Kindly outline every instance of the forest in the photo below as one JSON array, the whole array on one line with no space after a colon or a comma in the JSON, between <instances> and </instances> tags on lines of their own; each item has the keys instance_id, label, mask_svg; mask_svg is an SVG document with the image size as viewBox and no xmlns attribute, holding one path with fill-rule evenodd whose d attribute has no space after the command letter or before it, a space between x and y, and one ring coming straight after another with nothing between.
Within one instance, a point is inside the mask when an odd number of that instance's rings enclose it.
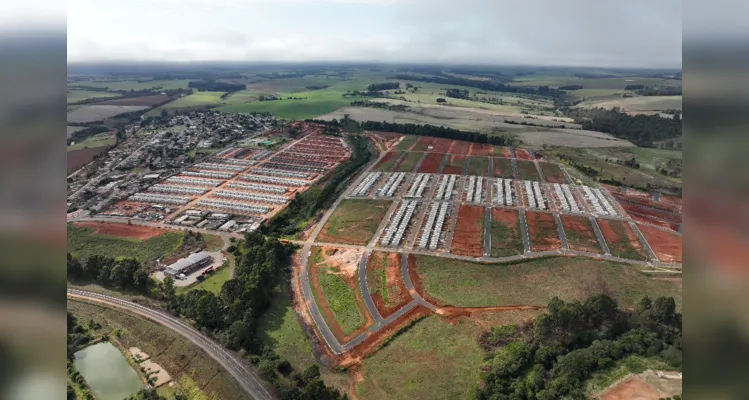
<instances>
[{"instance_id":1,"label":"forest","mask_svg":"<svg viewBox=\"0 0 749 400\"><path fill-rule=\"evenodd\" d=\"M393 79L417 81L438 83L448 85L454 85L478 88L484 90L500 92L534 94L556 98L565 98L566 92L544 86L536 87L524 87L512 86L493 81L482 81L457 77L445 74L436 74L433 76L420 76L408 74L394 74L389 79Z\"/></svg>"},{"instance_id":2,"label":"forest","mask_svg":"<svg viewBox=\"0 0 749 400\"><path fill-rule=\"evenodd\" d=\"M682 133L682 121L678 116L674 118L663 118L657 115L644 115L640 114L633 116L621 112L616 107L610 110L601 108L585 109L570 109L568 116L575 118L576 122L582 125L582 129L609 133L618 138L628 140L639 147L655 147L654 142L681 137Z\"/></svg>"},{"instance_id":3,"label":"forest","mask_svg":"<svg viewBox=\"0 0 749 400\"><path fill-rule=\"evenodd\" d=\"M398 82L387 82L383 83L378 83L370 84L367 88L369 92L373 92L385 90L395 89L399 89L400 87L400 83Z\"/></svg>"}]
</instances>

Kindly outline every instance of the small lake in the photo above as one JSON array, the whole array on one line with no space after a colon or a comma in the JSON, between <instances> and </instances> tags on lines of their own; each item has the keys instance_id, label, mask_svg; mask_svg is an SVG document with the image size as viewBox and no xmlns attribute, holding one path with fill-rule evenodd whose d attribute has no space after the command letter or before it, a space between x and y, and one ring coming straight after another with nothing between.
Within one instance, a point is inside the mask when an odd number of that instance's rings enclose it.
<instances>
[{"instance_id":1,"label":"small lake","mask_svg":"<svg viewBox=\"0 0 749 400\"><path fill-rule=\"evenodd\" d=\"M75 353L74 365L84 378L97 398L101 400L122 400L139 391L144 385L136 371L132 368L123 354L115 346L108 342L102 342L86 348Z\"/></svg>"}]
</instances>

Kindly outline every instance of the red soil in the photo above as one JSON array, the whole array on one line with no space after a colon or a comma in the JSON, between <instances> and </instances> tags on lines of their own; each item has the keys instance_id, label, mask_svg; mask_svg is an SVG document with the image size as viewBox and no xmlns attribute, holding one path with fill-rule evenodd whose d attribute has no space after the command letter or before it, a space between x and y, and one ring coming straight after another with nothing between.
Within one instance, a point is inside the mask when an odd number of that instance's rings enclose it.
<instances>
[{"instance_id":1,"label":"red soil","mask_svg":"<svg viewBox=\"0 0 749 400\"><path fill-rule=\"evenodd\" d=\"M431 152L443 153L447 153L452 145L452 141L448 139L436 138L435 138Z\"/></svg>"},{"instance_id":2,"label":"red soil","mask_svg":"<svg viewBox=\"0 0 749 400\"><path fill-rule=\"evenodd\" d=\"M546 251L557 250L561 248L561 240L559 239L554 218L551 213L533 212L528 211L526 214L527 223L529 231L530 241L532 251Z\"/></svg>"},{"instance_id":3,"label":"red soil","mask_svg":"<svg viewBox=\"0 0 749 400\"><path fill-rule=\"evenodd\" d=\"M463 172L463 165L467 157L459 155L449 155L448 163L445 166L442 172L444 174L454 174L461 175Z\"/></svg>"},{"instance_id":4,"label":"red soil","mask_svg":"<svg viewBox=\"0 0 749 400\"><path fill-rule=\"evenodd\" d=\"M638 205L644 203L639 201L637 205L629 201L621 201L620 203L623 209L636 221L657 225L674 231L678 231L678 227L682 221L681 215L659 207L660 203L658 203L648 206Z\"/></svg>"},{"instance_id":5,"label":"red soil","mask_svg":"<svg viewBox=\"0 0 749 400\"><path fill-rule=\"evenodd\" d=\"M566 179L564 174L561 169L557 164L551 163L541 163L540 161L539 165L546 179L546 182L553 183L566 183Z\"/></svg>"},{"instance_id":6,"label":"red soil","mask_svg":"<svg viewBox=\"0 0 749 400\"><path fill-rule=\"evenodd\" d=\"M526 149L515 148L515 158L518 159L527 160L531 160L533 159L530 154Z\"/></svg>"},{"instance_id":7,"label":"red soil","mask_svg":"<svg viewBox=\"0 0 749 400\"><path fill-rule=\"evenodd\" d=\"M93 229L95 234L132 238L140 240L146 240L163 234L168 230L153 227L136 225L131 225L115 223L97 222L77 222L73 224L78 227Z\"/></svg>"},{"instance_id":8,"label":"red soil","mask_svg":"<svg viewBox=\"0 0 749 400\"><path fill-rule=\"evenodd\" d=\"M377 309L384 319L411 301L411 297L401 278L400 268L401 262L401 254L397 253L388 253L374 252L370 257L367 264L368 279L379 279L379 275L373 272L382 269L381 265L384 257L387 257L386 274L386 286L390 288L388 301L389 305L384 303L382 296L373 290L369 291ZM375 282L370 281L369 286L374 289Z\"/></svg>"},{"instance_id":9,"label":"red soil","mask_svg":"<svg viewBox=\"0 0 749 400\"><path fill-rule=\"evenodd\" d=\"M671 262L682 263L682 236L664 231L660 229L641 224L637 224L640 230L660 261L663 262Z\"/></svg>"},{"instance_id":10,"label":"red soil","mask_svg":"<svg viewBox=\"0 0 749 400\"><path fill-rule=\"evenodd\" d=\"M628 212L629 215L634 221L642 223L656 225L673 231L678 233L679 224L666 222L653 217L641 215L633 212Z\"/></svg>"},{"instance_id":11,"label":"red soil","mask_svg":"<svg viewBox=\"0 0 749 400\"><path fill-rule=\"evenodd\" d=\"M602 219L597 219L598 224L607 243L613 255L618 256L616 248L621 246L620 243L627 242L633 247L645 258L645 255L639 240L629 224L622 221ZM626 233L626 237L622 238L616 233L611 226L617 224Z\"/></svg>"},{"instance_id":12,"label":"red soil","mask_svg":"<svg viewBox=\"0 0 749 400\"><path fill-rule=\"evenodd\" d=\"M457 141L453 141L449 153L454 154L459 154L464 155L468 154L469 148L470 148L470 144L469 142Z\"/></svg>"},{"instance_id":13,"label":"red soil","mask_svg":"<svg viewBox=\"0 0 749 400\"><path fill-rule=\"evenodd\" d=\"M376 170L382 165L387 163L388 162L398 158L401 154L400 152L389 152L385 154L385 155L375 166L373 169Z\"/></svg>"},{"instance_id":14,"label":"red soil","mask_svg":"<svg viewBox=\"0 0 749 400\"><path fill-rule=\"evenodd\" d=\"M660 392L637 376L632 376L619 383L599 396L600 400L657 400L665 397Z\"/></svg>"},{"instance_id":15,"label":"red soil","mask_svg":"<svg viewBox=\"0 0 749 400\"><path fill-rule=\"evenodd\" d=\"M476 206L462 205L459 210L457 222L451 247L451 253L465 256L480 257L483 255L483 242L484 230L482 222L485 218L484 214L485 210L484 207Z\"/></svg>"},{"instance_id":16,"label":"red soil","mask_svg":"<svg viewBox=\"0 0 749 400\"><path fill-rule=\"evenodd\" d=\"M67 152L67 170L69 173L74 171L83 166L91 162L98 155L102 153L106 152L109 146L101 146L103 147L87 148Z\"/></svg>"},{"instance_id":17,"label":"red soil","mask_svg":"<svg viewBox=\"0 0 749 400\"><path fill-rule=\"evenodd\" d=\"M566 234L569 246L571 250L588 252L593 253L602 253L591 224L588 218L579 216L566 215L562 215L561 218Z\"/></svg>"},{"instance_id":18,"label":"red soil","mask_svg":"<svg viewBox=\"0 0 749 400\"><path fill-rule=\"evenodd\" d=\"M416 143L411 149L411 151L427 151L429 146L433 144L434 138L430 137L420 137L418 141Z\"/></svg>"},{"instance_id":19,"label":"red soil","mask_svg":"<svg viewBox=\"0 0 749 400\"><path fill-rule=\"evenodd\" d=\"M422 163L418 171L420 173L437 173L442 162L446 154L438 153L428 153L426 157Z\"/></svg>"},{"instance_id":20,"label":"red soil","mask_svg":"<svg viewBox=\"0 0 749 400\"><path fill-rule=\"evenodd\" d=\"M501 147L497 146L499 147L493 147L493 156L498 157L511 158L511 156L510 151L508 147ZM498 150L502 149L501 150L501 151Z\"/></svg>"},{"instance_id":21,"label":"red soil","mask_svg":"<svg viewBox=\"0 0 749 400\"><path fill-rule=\"evenodd\" d=\"M680 199L669 196L661 195L661 201L655 202L650 194L630 190L625 193L622 193L620 188L613 187L615 188L609 190L616 199L622 202L626 202L635 203L642 206L653 207L662 210L669 211L675 213L681 213L682 209Z\"/></svg>"},{"instance_id":22,"label":"red soil","mask_svg":"<svg viewBox=\"0 0 749 400\"><path fill-rule=\"evenodd\" d=\"M472 143L470 149L469 154L479 156L488 156L492 155L493 151L493 146L488 144Z\"/></svg>"}]
</instances>

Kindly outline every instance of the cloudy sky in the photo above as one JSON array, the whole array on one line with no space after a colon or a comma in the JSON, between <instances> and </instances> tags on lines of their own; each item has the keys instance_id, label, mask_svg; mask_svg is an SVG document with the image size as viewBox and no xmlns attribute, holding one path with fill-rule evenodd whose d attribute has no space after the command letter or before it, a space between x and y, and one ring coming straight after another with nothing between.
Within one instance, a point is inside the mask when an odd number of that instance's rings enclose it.
<instances>
[{"instance_id":1,"label":"cloudy sky","mask_svg":"<svg viewBox=\"0 0 749 400\"><path fill-rule=\"evenodd\" d=\"M631 67L682 67L682 9L680 0L641 0L619 1L573 0L365 0L69 0L67 12L68 62L95 61L345 61L470 63L510 65L514 64Z\"/></svg>"}]
</instances>

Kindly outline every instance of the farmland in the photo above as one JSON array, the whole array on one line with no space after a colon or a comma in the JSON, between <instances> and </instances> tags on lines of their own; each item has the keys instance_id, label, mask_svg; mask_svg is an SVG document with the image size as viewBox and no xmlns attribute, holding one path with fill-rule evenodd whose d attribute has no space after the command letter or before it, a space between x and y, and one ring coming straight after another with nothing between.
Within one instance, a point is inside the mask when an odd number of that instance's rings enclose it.
<instances>
[{"instance_id":1,"label":"farmland","mask_svg":"<svg viewBox=\"0 0 749 400\"><path fill-rule=\"evenodd\" d=\"M618 220L598 219L597 221L612 255L623 258L637 260L645 260L646 256L638 239L628 223Z\"/></svg>"},{"instance_id":2,"label":"farmland","mask_svg":"<svg viewBox=\"0 0 749 400\"><path fill-rule=\"evenodd\" d=\"M67 123L82 123L105 120L106 119L120 114L143 110L147 109L147 106L129 106L107 105L86 105L75 109L67 114Z\"/></svg>"},{"instance_id":3,"label":"farmland","mask_svg":"<svg viewBox=\"0 0 749 400\"><path fill-rule=\"evenodd\" d=\"M570 215L563 215L561 218L570 250L583 251L593 253L602 253L591 224L589 219L586 217Z\"/></svg>"},{"instance_id":4,"label":"farmland","mask_svg":"<svg viewBox=\"0 0 749 400\"><path fill-rule=\"evenodd\" d=\"M103 92L97 91L75 90L68 90L67 95L67 104L75 103L91 99L105 99L115 97L119 97L120 95L116 93Z\"/></svg>"},{"instance_id":5,"label":"farmland","mask_svg":"<svg viewBox=\"0 0 749 400\"><path fill-rule=\"evenodd\" d=\"M223 100L220 98L225 92L197 92L177 99L153 110L146 114L155 116L160 114L162 110L166 110L170 111L182 108L195 108L209 106L218 106L224 104Z\"/></svg>"},{"instance_id":6,"label":"farmland","mask_svg":"<svg viewBox=\"0 0 749 400\"><path fill-rule=\"evenodd\" d=\"M532 251L543 251L558 250L561 246L561 242L558 236L555 221L552 214L539 212L527 212L526 215Z\"/></svg>"},{"instance_id":7,"label":"farmland","mask_svg":"<svg viewBox=\"0 0 749 400\"><path fill-rule=\"evenodd\" d=\"M105 148L114 145L116 142L116 138L112 134L108 133L101 134L89 137L82 141L66 147L68 152L84 149Z\"/></svg>"},{"instance_id":8,"label":"farmland","mask_svg":"<svg viewBox=\"0 0 749 400\"><path fill-rule=\"evenodd\" d=\"M319 238L321 242L365 245L370 241L391 204L391 202L386 200L344 200L340 204L321 231Z\"/></svg>"},{"instance_id":9,"label":"farmland","mask_svg":"<svg viewBox=\"0 0 749 400\"><path fill-rule=\"evenodd\" d=\"M523 254L524 250L524 246L522 241L520 223L518 212L514 210L494 208L492 211L492 220L490 229L491 239L491 257L499 257Z\"/></svg>"},{"instance_id":10,"label":"farmland","mask_svg":"<svg viewBox=\"0 0 749 400\"><path fill-rule=\"evenodd\" d=\"M458 214L458 219L451 248L451 253L465 256L480 257L483 255L484 212L484 207L477 206L461 205Z\"/></svg>"},{"instance_id":11,"label":"farmland","mask_svg":"<svg viewBox=\"0 0 749 400\"><path fill-rule=\"evenodd\" d=\"M597 99L585 101L576 106L583 108L603 108L610 109L616 107L620 108L622 111L634 114L643 113L657 113L666 110L682 110L682 96L641 96L635 97L608 99Z\"/></svg>"},{"instance_id":12,"label":"farmland","mask_svg":"<svg viewBox=\"0 0 749 400\"><path fill-rule=\"evenodd\" d=\"M623 307L634 306L645 295L655 298L659 296L673 296L680 307L681 303L681 282L652 278L645 275L633 266L595 259L571 257L556 257L524 261L516 263L487 265L427 256L416 256L416 271L426 296L439 304L461 307L479 307L525 305L546 305L555 295L564 300L581 300L598 293L607 293Z\"/></svg>"}]
</instances>

